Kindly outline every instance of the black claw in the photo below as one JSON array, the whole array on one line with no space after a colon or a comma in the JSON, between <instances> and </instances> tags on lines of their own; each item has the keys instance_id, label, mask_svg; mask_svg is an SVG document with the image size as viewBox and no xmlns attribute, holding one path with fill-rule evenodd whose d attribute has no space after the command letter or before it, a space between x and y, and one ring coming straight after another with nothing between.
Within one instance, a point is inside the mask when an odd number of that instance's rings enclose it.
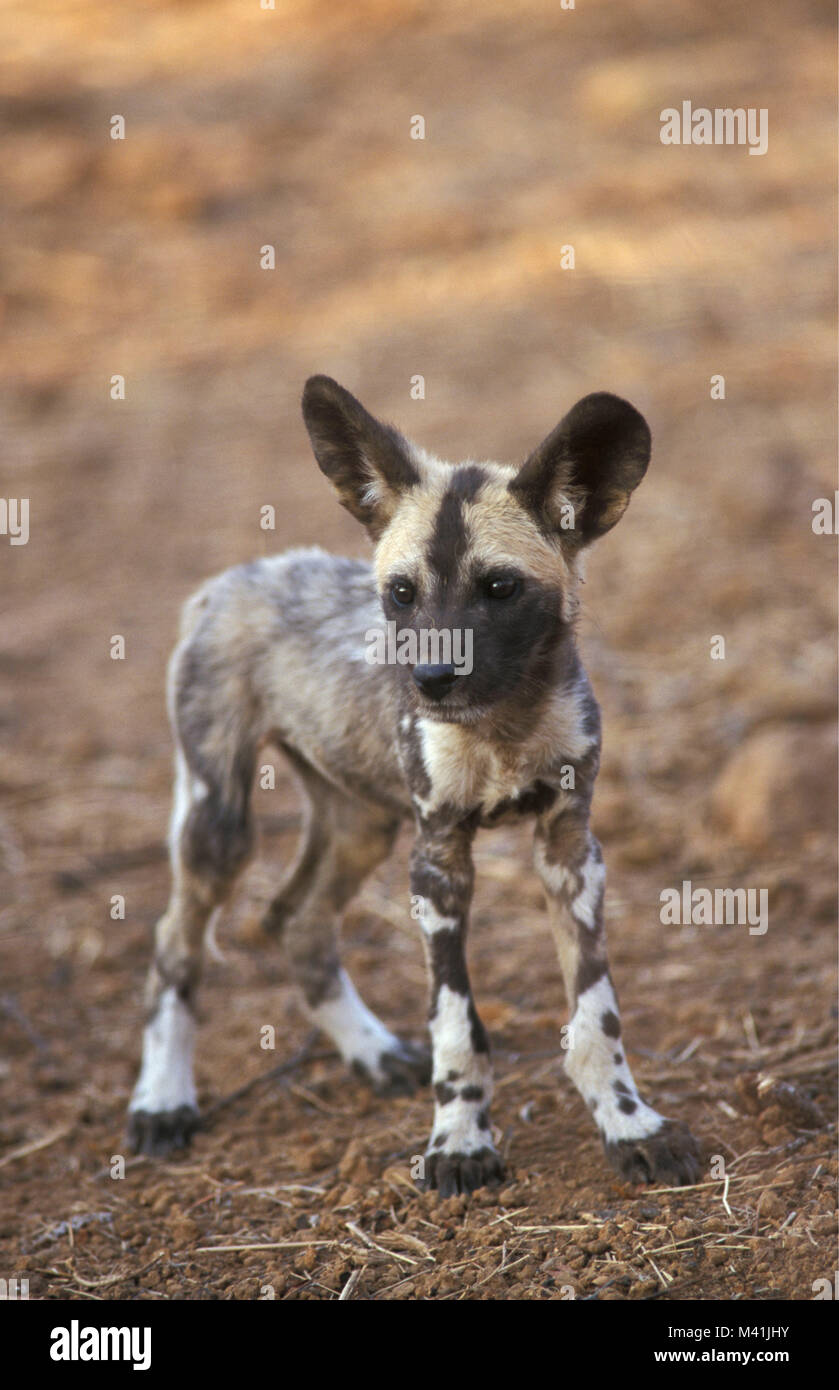
<instances>
[{"instance_id":1,"label":"black claw","mask_svg":"<svg viewBox=\"0 0 839 1390\"><path fill-rule=\"evenodd\" d=\"M150 1112L141 1110L130 1112L128 1123L128 1142L134 1152L154 1157L163 1157L189 1146L189 1142L201 1123L197 1109L184 1105L172 1111Z\"/></svg>"},{"instance_id":2,"label":"black claw","mask_svg":"<svg viewBox=\"0 0 839 1390\"><path fill-rule=\"evenodd\" d=\"M688 1186L696 1183L700 1175L699 1153L697 1143L687 1127L679 1122L668 1121L655 1134L643 1139L604 1142L606 1155L613 1168L628 1182L635 1184L659 1184L665 1186Z\"/></svg>"},{"instance_id":3,"label":"black claw","mask_svg":"<svg viewBox=\"0 0 839 1390\"><path fill-rule=\"evenodd\" d=\"M433 1153L426 1156L426 1176L418 1185L423 1190L437 1189L441 1198L457 1195L468 1195L484 1186L497 1186L504 1180L504 1169L498 1154L493 1148L485 1147L472 1153Z\"/></svg>"}]
</instances>

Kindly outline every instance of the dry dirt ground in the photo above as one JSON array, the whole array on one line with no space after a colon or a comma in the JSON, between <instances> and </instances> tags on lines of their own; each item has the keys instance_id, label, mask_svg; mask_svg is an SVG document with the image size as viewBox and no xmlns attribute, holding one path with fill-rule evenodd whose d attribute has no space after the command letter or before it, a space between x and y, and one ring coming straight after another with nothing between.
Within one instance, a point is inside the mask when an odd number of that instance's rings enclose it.
<instances>
[{"instance_id":1,"label":"dry dirt ground","mask_svg":"<svg viewBox=\"0 0 839 1390\"><path fill-rule=\"evenodd\" d=\"M5 197L2 495L31 498L29 543L0 546L3 619L0 635L0 1275L29 1277L31 1298L126 1299L810 1299L835 1262L835 574L833 541L812 531L812 499L833 496L832 7L818 3L557 3L358 0L351 6L187 0L10 4L0 18ZM110 1176L139 1055L141 981L168 885L164 848L171 764L162 685L180 603L206 574L295 541L364 554L364 538L334 502L308 451L297 402L311 371L334 374L375 410L445 456L523 457L580 394L606 387L635 401L653 425L654 462L624 521L591 558L580 637L606 723L595 823L609 866L607 914L629 1054L639 1083L666 1112L689 1121L704 1146L703 1182L682 1192L628 1188L613 1177L558 1057L565 1002L524 830L482 835L470 962L498 1073L495 1122L511 1178L500 1191L444 1201L414 1192L409 1164L428 1136L429 1095L387 1102L368 1095L306 1027L279 950L262 945L251 924L295 853L296 792L278 757L276 790L256 792L263 848L218 927L222 959L207 962L198 1083L209 1126L178 1162L128 1161L123 1179ZM421 950L409 920L404 842L346 920L346 961L372 1007L407 1033L420 1035L425 1005ZM769 151L661 145L658 112L681 101L769 110ZM769 927L661 925L660 893L682 883L767 890ZM276 531L260 530L260 507L276 507ZM108 138L112 115L125 116L126 140ZM276 247L276 270L260 269L260 247ZM426 118L426 140L408 138L413 115ZM711 400L711 375L725 376L725 400ZM113 635L125 636L125 660L109 659ZM276 1028L276 1051L259 1047L264 1025ZM126 378L124 402L108 394L114 374ZM425 400L410 398L413 375L425 376ZM125 920L110 919L115 894L125 896Z\"/></svg>"}]
</instances>

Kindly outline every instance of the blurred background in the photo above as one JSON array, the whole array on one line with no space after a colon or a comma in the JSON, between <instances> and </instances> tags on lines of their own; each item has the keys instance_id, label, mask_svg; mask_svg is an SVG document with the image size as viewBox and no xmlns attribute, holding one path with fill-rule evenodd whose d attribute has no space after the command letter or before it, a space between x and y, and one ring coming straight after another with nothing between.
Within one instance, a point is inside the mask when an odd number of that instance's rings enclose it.
<instances>
[{"instance_id":1,"label":"blurred background","mask_svg":"<svg viewBox=\"0 0 839 1390\"><path fill-rule=\"evenodd\" d=\"M0 955L4 1099L0 1146L23 1145L65 1120L76 1152L111 1153L138 1056L139 992L153 922L166 901L165 835L171 755L162 688L180 604L201 579L231 564L302 542L364 555L367 543L315 467L299 414L300 389L310 372L332 374L374 411L441 456L521 460L581 394L605 388L631 399L653 428L653 464L624 521L591 555L580 643L604 711L605 752L595 811L608 862L617 982L637 1045L679 1051L697 1036L691 1084L718 1118L715 1058L762 1066L786 1046L813 1096L830 1083L818 1058L830 1040L835 902L835 543L812 532L813 499L834 496L834 8L812 0L732 6L725 0L584 0L567 12L553 0L354 0L354 4L244 0L7 1L0 15L4 188L0 370L3 496L30 498L30 541L14 548L0 536ZM490 888L479 899L472 963L497 1047L520 1046L529 1026L549 1048L561 992L522 833L503 830L480 844ZM222 924L234 964L210 967L214 1067L199 1073L206 1089L238 1076L266 974L245 927L295 849L296 797L279 762L277 791L256 793L267 848ZM383 1014L423 1013L420 949L370 909L355 920L350 963ZM688 877L697 885L767 888L770 932L760 940L737 928L662 932L658 894ZM767 108L769 151L661 144L660 111L686 100L697 106ZM60 1145L16 1194L17 1212L72 1171ZM291 1039L302 1026L278 954L267 976ZM379 908L406 893L398 863L379 876ZM399 979L381 980L382 950L394 948ZM108 918L114 893L126 896L126 921ZM109 659L113 635L125 636L125 661ZM263 506L276 508L276 531L259 528ZM245 1053L254 1073L265 1062L249 1041ZM111 399L113 376L125 378L125 400ZM725 377L725 399L711 399L714 375ZM113 116L124 117L125 139L110 138ZM725 638L725 660L710 658L715 636ZM522 928L509 948L510 911Z\"/></svg>"}]
</instances>

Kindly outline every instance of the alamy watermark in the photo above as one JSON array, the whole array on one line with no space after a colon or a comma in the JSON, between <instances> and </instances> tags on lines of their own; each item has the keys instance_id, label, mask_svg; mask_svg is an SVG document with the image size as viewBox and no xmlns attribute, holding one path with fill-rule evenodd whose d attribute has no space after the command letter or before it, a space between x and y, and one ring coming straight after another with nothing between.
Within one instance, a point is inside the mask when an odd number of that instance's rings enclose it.
<instances>
[{"instance_id":1,"label":"alamy watermark","mask_svg":"<svg viewBox=\"0 0 839 1390\"><path fill-rule=\"evenodd\" d=\"M83 1325L74 1318L67 1326L57 1325L51 1331L50 1358L55 1361L131 1361L134 1370L147 1370L151 1364L151 1328L132 1326L93 1326Z\"/></svg>"},{"instance_id":2,"label":"alamy watermark","mask_svg":"<svg viewBox=\"0 0 839 1390\"><path fill-rule=\"evenodd\" d=\"M689 100L681 102L681 110L675 107L663 109L660 114L660 142L666 145L719 145L748 144L748 155L764 155L768 148L768 108L694 108Z\"/></svg>"},{"instance_id":3,"label":"alamy watermark","mask_svg":"<svg viewBox=\"0 0 839 1390\"><path fill-rule=\"evenodd\" d=\"M10 545L26 545L29 539L29 498L0 498L0 536L8 536Z\"/></svg>"},{"instance_id":4,"label":"alamy watermark","mask_svg":"<svg viewBox=\"0 0 839 1390\"><path fill-rule=\"evenodd\" d=\"M768 889L738 888L693 888L692 882L687 880L679 887L662 889L660 919L663 925L748 925L750 935L764 935L768 927Z\"/></svg>"},{"instance_id":5,"label":"alamy watermark","mask_svg":"<svg viewBox=\"0 0 839 1390\"><path fill-rule=\"evenodd\" d=\"M0 1301L29 1300L29 1277L13 1278L0 1278Z\"/></svg>"},{"instance_id":6,"label":"alamy watermark","mask_svg":"<svg viewBox=\"0 0 839 1390\"><path fill-rule=\"evenodd\" d=\"M371 628L366 631L364 639L367 646L365 658L369 664L430 665L452 665L457 675L469 675L473 668L473 634L471 629L422 628L418 632L411 628L397 629L396 621L388 621L384 628Z\"/></svg>"}]
</instances>

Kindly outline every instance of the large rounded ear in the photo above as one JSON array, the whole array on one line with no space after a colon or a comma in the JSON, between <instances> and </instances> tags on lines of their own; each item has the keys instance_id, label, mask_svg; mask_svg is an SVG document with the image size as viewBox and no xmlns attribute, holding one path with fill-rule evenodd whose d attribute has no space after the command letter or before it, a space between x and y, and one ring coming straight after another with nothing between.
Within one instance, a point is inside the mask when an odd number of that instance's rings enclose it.
<instances>
[{"instance_id":1,"label":"large rounded ear","mask_svg":"<svg viewBox=\"0 0 839 1390\"><path fill-rule=\"evenodd\" d=\"M643 417L631 404L607 392L588 395L576 403L541 445L531 454L509 486L510 492L537 518L542 528L559 533L570 545L585 546L613 527L626 509L631 494L645 474L650 459L651 433Z\"/></svg>"},{"instance_id":2,"label":"large rounded ear","mask_svg":"<svg viewBox=\"0 0 839 1390\"><path fill-rule=\"evenodd\" d=\"M346 390L328 376L318 375L306 381L302 399L302 412L316 459L322 471L334 486L342 505L364 524L374 539L380 535L395 511L400 493L421 481L411 457L410 447L396 429L377 420Z\"/></svg>"}]
</instances>

